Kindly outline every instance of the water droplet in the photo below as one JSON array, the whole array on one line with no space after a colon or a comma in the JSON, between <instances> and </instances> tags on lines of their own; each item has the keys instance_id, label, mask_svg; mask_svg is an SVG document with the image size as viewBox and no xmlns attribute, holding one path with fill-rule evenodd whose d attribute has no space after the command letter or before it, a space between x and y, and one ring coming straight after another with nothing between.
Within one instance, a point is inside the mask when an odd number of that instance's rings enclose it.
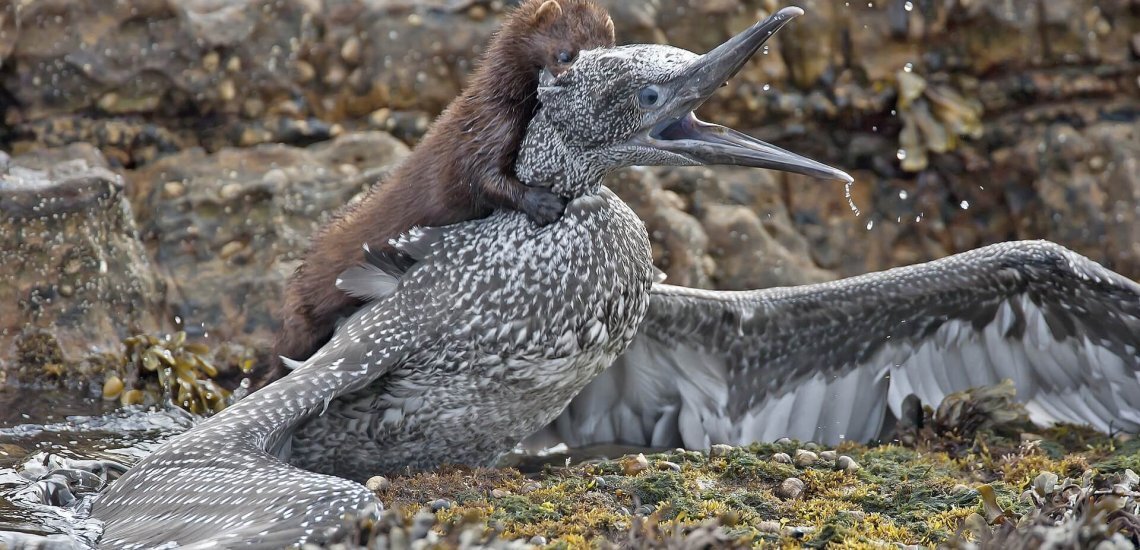
<instances>
[{"instance_id":1,"label":"water droplet","mask_svg":"<svg viewBox=\"0 0 1140 550\"><path fill-rule=\"evenodd\" d=\"M905 72L909 73L913 71L913 64L909 62L905 64L903 68Z\"/></svg>"},{"instance_id":2,"label":"water droplet","mask_svg":"<svg viewBox=\"0 0 1140 550\"><path fill-rule=\"evenodd\" d=\"M768 84L764 84L763 86L763 90L766 91L770 90L770 85Z\"/></svg>"},{"instance_id":3,"label":"water droplet","mask_svg":"<svg viewBox=\"0 0 1140 550\"><path fill-rule=\"evenodd\" d=\"M871 230L874 224L874 222L873 220L869 220L866 225L866 229L869 230Z\"/></svg>"},{"instance_id":4,"label":"water droplet","mask_svg":"<svg viewBox=\"0 0 1140 550\"><path fill-rule=\"evenodd\" d=\"M913 9L913 3L909 0L904 3L904 9L908 12L912 11Z\"/></svg>"},{"instance_id":5,"label":"water droplet","mask_svg":"<svg viewBox=\"0 0 1140 550\"><path fill-rule=\"evenodd\" d=\"M901 160L905 160L907 156L907 153L905 149L898 149L896 155L897 159L901 161Z\"/></svg>"},{"instance_id":6,"label":"water droplet","mask_svg":"<svg viewBox=\"0 0 1140 550\"><path fill-rule=\"evenodd\" d=\"M845 196L847 200L849 207L852 211L857 217L861 215L860 209L855 205L851 191L851 188L854 182L846 182L844 188Z\"/></svg>"},{"instance_id":7,"label":"water droplet","mask_svg":"<svg viewBox=\"0 0 1140 550\"><path fill-rule=\"evenodd\" d=\"M892 109L890 112L891 115L893 116L897 115L897 113L895 109Z\"/></svg>"},{"instance_id":8,"label":"water droplet","mask_svg":"<svg viewBox=\"0 0 1140 550\"><path fill-rule=\"evenodd\" d=\"M905 190L900 190L898 194L899 198L905 201L908 197L908 192Z\"/></svg>"},{"instance_id":9,"label":"water droplet","mask_svg":"<svg viewBox=\"0 0 1140 550\"><path fill-rule=\"evenodd\" d=\"M960 203L960 208L964 210L968 209L970 205L968 201L963 199Z\"/></svg>"}]
</instances>

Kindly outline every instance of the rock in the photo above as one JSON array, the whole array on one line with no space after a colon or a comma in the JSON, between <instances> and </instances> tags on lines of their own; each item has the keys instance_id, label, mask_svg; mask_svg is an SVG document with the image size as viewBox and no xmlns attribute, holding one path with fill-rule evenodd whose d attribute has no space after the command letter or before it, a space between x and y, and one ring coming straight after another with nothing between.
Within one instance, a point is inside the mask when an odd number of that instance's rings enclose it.
<instances>
[{"instance_id":1,"label":"rock","mask_svg":"<svg viewBox=\"0 0 1140 550\"><path fill-rule=\"evenodd\" d=\"M445 499L438 499L431 502L430 507L432 512L438 512L442 510L446 510L451 508L452 504L449 500Z\"/></svg>"},{"instance_id":2,"label":"rock","mask_svg":"<svg viewBox=\"0 0 1140 550\"><path fill-rule=\"evenodd\" d=\"M792 464L792 458L788 454L784 453L776 453L772 455L771 459L773 462L785 464Z\"/></svg>"},{"instance_id":3,"label":"rock","mask_svg":"<svg viewBox=\"0 0 1140 550\"><path fill-rule=\"evenodd\" d=\"M632 456L627 456L621 459L620 463L621 463L625 475L635 475L649 468L649 464L647 459L643 453L639 453L638 455Z\"/></svg>"},{"instance_id":4,"label":"rock","mask_svg":"<svg viewBox=\"0 0 1140 550\"><path fill-rule=\"evenodd\" d=\"M391 483L389 479L383 476L373 476L367 480L365 485L370 491L377 492L384 491L391 487Z\"/></svg>"},{"instance_id":5,"label":"rock","mask_svg":"<svg viewBox=\"0 0 1140 550\"><path fill-rule=\"evenodd\" d=\"M837 458L835 464L835 468L836 470L852 472L860 469L860 465L855 460L848 456L844 455Z\"/></svg>"},{"instance_id":6,"label":"rock","mask_svg":"<svg viewBox=\"0 0 1140 550\"><path fill-rule=\"evenodd\" d=\"M797 450L794 456L793 463L798 467L807 467L815 464L819 458L817 454L811 451L800 449L802 450Z\"/></svg>"},{"instance_id":7,"label":"rock","mask_svg":"<svg viewBox=\"0 0 1140 550\"><path fill-rule=\"evenodd\" d=\"M505 497L513 494L508 490L496 488L491 491L491 497L497 499Z\"/></svg>"},{"instance_id":8,"label":"rock","mask_svg":"<svg viewBox=\"0 0 1140 550\"><path fill-rule=\"evenodd\" d=\"M166 327L162 306L163 286L138 237L138 231L121 176L109 170L103 157L90 146L79 144L61 148L45 149L11 158L0 172L0 248L9 252L0 270L0 359L6 374L26 382L40 381L67 372L70 381L82 384L93 381L102 364L104 354L121 354L121 340L137 331L157 331ZM59 372L45 370L54 365L61 367Z\"/></svg>"},{"instance_id":9,"label":"rock","mask_svg":"<svg viewBox=\"0 0 1140 550\"><path fill-rule=\"evenodd\" d=\"M776 497L786 500L791 500L799 498L805 490L805 483L798 478L792 477L784 480L775 490Z\"/></svg>"},{"instance_id":10,"label":"rock","mask_svg":"<svg viewBox=\"0 0 1140 550\"><path fill-rule=\"evenodd\" d=\"M732 452L733 448L731 445L721 444L715 444L710 447L709 456L712 457L723 457L728 455Z\"/></svg>"},{"instance_id":11,"label":"rock","mask_svg":"<svg viewBox=\"0 0 1140 550\"><path fill-rule=\"evenodd\" d=\"M535 535L530 538L528 542L533 545L538 546L545 546L548 542L546 538L540 535Z\"/></svg>"},{"instance_id":12,"label":"rock","mask_svg":"<svg viewBox=\"0 0 1140 550\"><path fill-rule=\"evenodd\" d=\"M279 319L279 306L284 284L307 245L308 238L324 215L338 208L376 181L407 152L406 147L385 133L351 134L307 148L267 145L244 149L224 149L211 155L196 149L170 156L129 174L132 199L143 241L169 283L168 304L171 316L177 318L192 339L215 338L268 351ZM341 165L351 165L359 174L350 178L342 176ZM169 192L172 184L182 191L172 196Z\"/></svg>"},{"instance_id":13,"label":"rock","mask_svg":"<svg viewBox=\"0 0 1140 550\"><path fill-rule=\"evenodd\" d=\"M819 453L819 457L821 460L832 461L836 460L837 456L837 452L833 450L829 450L827 451L823 451Z\"/></svg>"}]
</instances>

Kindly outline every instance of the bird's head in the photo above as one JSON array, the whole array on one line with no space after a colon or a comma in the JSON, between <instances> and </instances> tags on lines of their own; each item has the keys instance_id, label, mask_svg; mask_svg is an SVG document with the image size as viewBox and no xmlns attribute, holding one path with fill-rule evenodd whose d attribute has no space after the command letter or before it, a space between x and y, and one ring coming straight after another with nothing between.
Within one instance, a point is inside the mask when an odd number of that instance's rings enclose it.
<instances>
[{"instance_id":1,"label":"bird's head","mask_svg":"<svg viewBox=\"0 0 1140 550\"><path fill-rule=\"evenodd\" d=\"M775 169L848 182L852 179L844 172L774 146L731 129L697 119L693 112L700 106L756 53L773 33L803 11L798 8L786 8L738 34L703 56L665 45L633 45L584 51L568 70L557 76L544 71L537 90L542 107L529 128L516 168L521 178L532 184L549 184L558 193L571 197L595 189L601 176L609 170L630 165L700 165L723 164Z\"/></svg>"}]
</instances>

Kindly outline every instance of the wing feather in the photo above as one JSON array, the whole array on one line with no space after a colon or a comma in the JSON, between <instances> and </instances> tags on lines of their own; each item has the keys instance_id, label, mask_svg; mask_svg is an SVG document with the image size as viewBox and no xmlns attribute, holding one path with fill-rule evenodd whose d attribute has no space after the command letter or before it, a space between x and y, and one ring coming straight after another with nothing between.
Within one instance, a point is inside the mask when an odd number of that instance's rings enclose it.
<instances>
[{"instance_id":1,"label":"wing feather","mask_svg":"<svg viewBox=\"0 0 1140 550\"><path fill-rule=\"evenodd\" d=\"M605 408L586 411L572 403L555 430L560 438L582 444L631 443L662 439L669 426L686 447L699 448L714 443L742 444L788 436L834 443L843 438L873 439L883 435L889 412L898 418L905 398L911 394L934 406L950 393L1011 379L1035 422L1046 424L1062 421L1087 424L1103 429L1140 430L1140 285L1062 247L1042 240L998 244L928 263L821 284L751 291L719 292L657 284L652 291L650 310L632 346L610 369L613 382L650 379L657 383L605 389L620 398ZM583 413L599 423L619 408L645 419L646 434L620 433L618 441L604 441L574 420ZM576 400L590 400L589 393L603 390L591 384ZM676 410L676 420L661 413Z\"/></svg>"}]
</instances>

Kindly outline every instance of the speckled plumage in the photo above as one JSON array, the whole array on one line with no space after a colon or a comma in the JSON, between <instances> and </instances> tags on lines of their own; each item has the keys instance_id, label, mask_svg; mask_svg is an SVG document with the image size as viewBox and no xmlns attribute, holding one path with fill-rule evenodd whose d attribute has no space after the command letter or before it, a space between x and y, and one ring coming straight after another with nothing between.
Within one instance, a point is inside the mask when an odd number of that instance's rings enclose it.
<instances>
[{"instance_id":1,"label":"speckled plumage","mask_svg":"<svg viewBox=\"0 0 1140 550\"><path fill-rule=\"evenodd\" d=\"M600 181L607 169L655 160L650 151L622 148L622 134L607 124L604 140L565 135L557 115L595 101L595 91L584 85L600 79L584 77L582 84L545 94L544 107L531 123L516 169L525 182L545 185L572 199L560 221L539 229L521 213L500 211L485 219L443 227L414 230L395 244L416 263L397 279L378 277L380 296L340 325L331 341L290 375L270 385L172 441L128 471L94 506L93 516L106 522L106 546L151 545L166 541L203 546L249 544L268 546L320 538L343 511L374 509L378 504L363 485L284 464L278 456L310 468L356 478L406 466L430 467L444 462L489 463L550 420L628 345L644 315L655 274L644 224ZM655 65L665 79L678 64L678 50L660 45L585 52L572 72L635 70L647 78ZM615 55L630 61L616 66L599 62ZM614 110L637 108L635 104L617 102ZM641 130L630 123L626 135Z\"/></svg>"}]
</instances>

